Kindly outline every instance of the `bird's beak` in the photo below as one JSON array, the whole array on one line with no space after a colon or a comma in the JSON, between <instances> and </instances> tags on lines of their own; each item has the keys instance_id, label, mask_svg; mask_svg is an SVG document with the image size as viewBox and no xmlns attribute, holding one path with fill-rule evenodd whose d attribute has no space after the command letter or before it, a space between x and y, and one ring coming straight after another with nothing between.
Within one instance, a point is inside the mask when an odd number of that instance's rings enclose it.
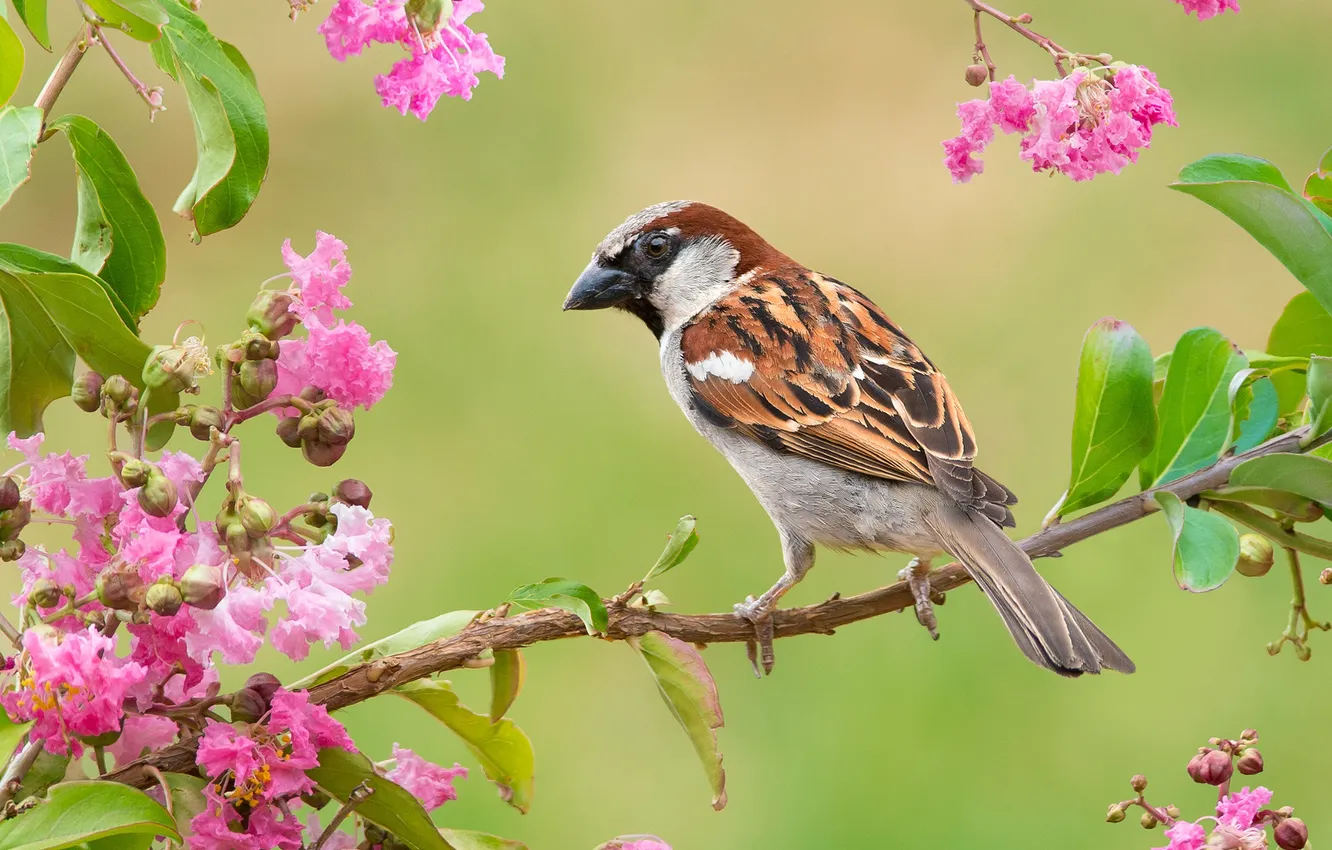
<instances>
[{"instance_id":1,"label":"bird's beak","mask_svg":"<svg viewBox=\"0 0 1332 850\"><path fill-rule=\"evenodd\" d=\"M564 310L588 310L612 307L641 296L636 279L628 273L616 269L604 268L593 261L581 274L570 291L563 305Z\"/></svg>"}]
</instances>

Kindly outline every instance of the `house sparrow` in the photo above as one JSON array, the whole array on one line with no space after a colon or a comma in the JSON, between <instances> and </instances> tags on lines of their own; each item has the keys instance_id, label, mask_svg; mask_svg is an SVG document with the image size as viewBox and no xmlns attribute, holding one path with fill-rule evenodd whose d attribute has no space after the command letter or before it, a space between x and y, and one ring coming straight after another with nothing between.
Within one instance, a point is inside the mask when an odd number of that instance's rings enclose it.
<instances>
[{"instance_id":1,"label":"house sparrow","mask_svg":"<svg viewBox=\"0 0 1332 850\"><path fill-rule=\"evenodd\" d=\"M772 613L781 597L813 567L815 544L843 550L893 550L916 556L901 575L911 585L918 618L936 639L928 580L929 560L946 552L960 561L995 606L1021 651L1034 662L1068 677L1108 668L1130 674L1135 667L1125 653L1038 574L1028 557L1000 528L1013 525L1011 492L972 465L976 447L970 423L945 378L906 335L867 296L836 280L803 267L730 215L706 204L679 201L654 205L630 217L603 240L566 298L564 310L616 307L640 317L659 340L661 365L669 391L696 429L728 459L770 515L782 543L786 572L770 590L735 607L754 627L751 661L758 650L765 672L773 669Z\"/></svg>"}]
</instances>

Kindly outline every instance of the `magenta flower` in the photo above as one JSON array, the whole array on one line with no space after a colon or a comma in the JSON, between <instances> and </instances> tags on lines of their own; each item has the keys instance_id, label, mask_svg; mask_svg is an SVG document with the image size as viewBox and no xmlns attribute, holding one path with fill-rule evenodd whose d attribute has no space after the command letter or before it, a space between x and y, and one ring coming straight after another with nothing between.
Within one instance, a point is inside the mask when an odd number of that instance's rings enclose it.
<instances>
[{"instance_id":1,"label":"magenta flower","mask_svg":"<svg viewBox=\"0 0 1332 850\"><path fill-rule=\"evenodd\" d=\"M137 663L116 658L115 641L92 628L62 635L47 627L24 632L22 644L28 657L26 665L17 672L18 688L0 694L0 701L13 721L35 721L30 734L35 739L42 739L48 752L59 754L82 752L75 736L95 736L120 729L127 692L147 677L148 669Z\"/></svg>"},{"instance_id":2,"label":"magenta flower","mask_svg":"<svg viewBox=\"0 0 1332 850\"><path fill-rule=\"evenodd\" d=\"M213 652L219 652L228 664L242 664L252 662L262 644L268 623L264 615L273 605L272 591L263 586L255 587L243 582L229 588L220 603L212 610L190 610L198 629L186 633L186 647L190 656L203 663L208 663Z\"/></svg>"},{"instance_id":3,"label":"magenta flower","mask_svg":"<svg viewBox=\"0 0 1332 850\"><path fill-rule=\"evenodd\" d=\"M396 742L393 746L393 756L396 761L395 767L386 774L386 778L400 785L420 800L427 811L431 811L441 806L446 802L456 800L458 795L453 785L454 778L467 778L468 770L457 763L451 768L445 768L416 755L412 750L400 747Z\"/></svg>"},{"instance_id":4,"label":"magenta flower","mask_svg":"<svg viewBox=\"0 0 1332 850\"><path fill-rule=\"evenodd\" d=\"M368 410L383 397L391 386L397 355L383 340L371 343L369 333L363 326L340 319L329 327L314 315L309 315L302 321L308 332L307 338L282 340L278 364L279 379L274 394L298 393L307 385L318 387L330 398L347 408L362 407Z\"/></svg>"},{"instance_id":5,"label":"magenta flower","mask_svg":"<svg viewBox=\"0 0 1332 850\"><path fill-rule=\"evenodd\" d=\"M318 31L325 36L327 47L331 55L339 61L344 61L348 56L360 54L364 46L370 43L397 43L407 38L411 32L402 3L391 0L379 0L373 5L368 5L358 0L339 0L331 11L327 19L318 27Z\"/></svg>"},{"instance_id":6,"label":"magenta flower","mask_svg":"<svg viewBox=\"0 0 1332 850\"><path fill-rule=\"evenodd\" d=\"M632 835L618 837L597 847L596 850L671 850L670 846L663 840L655 836L647 835Z\"/></svg>"},{"instance_id":7,"label":"magenta flower","mask_svg":"<svg viewBox=\"0 0 1332 850\"><path fill-rule=\"evenodd\" d=\"M174 742L178 733L178 728L174 721L164 717L150 715L128 714L125 718L121 734L117 741L107 747L107 752L113 756L116 766L120 767L141 757L146 750L154 750L162 748Z\"/></svg>"},{"instance_id":8,"label":"magenta flower","mask_svg":"<svg viewBox=\"0 0 1332 850\"><path fill-rule=\"evenodd\" d=\"M1272 800L1272 791L1260 786L1252 791L1246 786L1239 791L1233 791L1217 803L1217 819L1219 824L1238 830L1245 830L1253 826L1257 813Z\"/></svg>"},{"instance_id":9,"label":"magenta flower","mask_svg":"<svg viewBox=\"0 0 1332 850\"><path fill-rule=\"evenodd\" d=\"M1152 849L1154 850L1201 850L1206 842L1206 833L1203 827L1195 823L1181 820L1165 831L1164 835L1170 840L1165 847Z\"/></svg>"},{"instance_id":10,"label":"magenta flower","mask_svg":"<svg viewBox=\"0 0 1332 850\"><path fill-rule=\"evenodd\" d=\"M1184 7L1187 14L1196 13L1199 21L1206 20L1216 16L1228 10L1237 12L1241 11L1237 0L1175 0L1175 2Z\"/></svg>"},{"instance_id":11,"label":"magenta flower","mask_svg":"<svg viewBox=\"0 0 1332 850\"><path fill-rule=\"evenodd\" d=\"M314 311L324 322L332 322L332 309L345 310L353 304L341 291L350 280L352 270L346 259L346 244L335 237L322 231L316 231L316 249L306 257L301 257L292 249L290 238L284 241L281 251L294 283L292 294L297 298L291 311L302 317ZM342 0L353 5L363 5L357 0Z\"/></svg>"}]
</instances>

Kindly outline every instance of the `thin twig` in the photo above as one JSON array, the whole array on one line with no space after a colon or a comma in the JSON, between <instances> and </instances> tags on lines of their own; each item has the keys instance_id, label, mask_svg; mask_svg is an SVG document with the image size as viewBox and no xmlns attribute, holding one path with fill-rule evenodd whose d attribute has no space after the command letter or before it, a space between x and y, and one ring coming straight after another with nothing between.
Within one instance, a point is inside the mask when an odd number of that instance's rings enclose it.
<instances>
[{"instance_id":1,"label":"thin twig","mask_svg":"<svg viewBox=\"0 0 1332 850\"><path fill-rule=\"evenodd\" d=\"M987 70L989 81L994 82L996 78L996 66L991 57L982 35L981 18L982 12L978 7L974 12L975 46L975 56L983 60Z\"/></svg>"},{"instance_id":2,"label":"thin twig","mask_svg":"<svg viewBox=\"0 0 1332 850\"><path fill-rule=\"evenodd\" d=\"M982 13L991 16L1048 52L1054 60L1055 67L1062 78L1067 73L1062 63L1064 58L1073 55L1051 39L1025 26L1024 22L1030 20L1029 16L1022 16L1023 21L1009 15L980 0L964 0L978 15Z\"/></svg>"},{"instance_id":3,"label":"thin twig","mask_svg":"<svg viewBox=\"0 0 1332 850\"><path fill-rule=\"evenodd\" d=\"M309 850L321 850L337 831L340 826L356 807L362 803L374 793L374 789L368 786L365 782L361 782L352 790L347 799L333 817L328 826L324 829Z\"/></svg>"},{"instance_id":4,"label":"thin twig","mask_svg":"<svg viewBox=\"0 0 1332 850\"><path fill-rule=\"evenodd\" d=\"M21 635L17 628L2 614L0 614L0 630L5 636L9 638L16 648L21 646Z\"/></svg>"},{"instance_id":5,"label":"thin twig","mask_svg":"<svg viewBox=\"0 0 1332 850\"><path fill-rule=\"evenodd\" d=\"M0 777L0 810L4 809L20 788L24 778L39 756L44 746L44 741L40 739L30 739L18 755L11 759L4 772Z\"/></svg>"},{"instance_id":6,"label":"thin twig","mask_svg":"<svg viewBox=\"0 0 1332 850\"><path fill-rule=\"evenodd\" d=\"M87 47L87 26L81 26L61 57L35 101L34 105L43 111L43 127L56 101L69 81L75 69L83 57Z\"/></svg>"},{"instance_id":7,"label":"thin twig","mask_svg":"<svg viewBox=\"0 0 1332 850\"><path fill-rule=\"evenodd\" d=\"M544 609L512 617L479 618L457 635L363 664L309 690L311 702L335 711L365 701L405 683L459 667L488 651L517 649L540 642L588 636L582 622L575 614L555 609ZM1255 457L1277 453L1297 453L1308 428L1300 428L1274 438L1245 453L1224 458L1212 466L1054 526L1019 542L1029 557L1053 556L1071 545L1132 522L1160 510L1152 494L1169 490L1183 500L1225 485L1236 466ZM659 612L637 607L609 607L609 626L603 638L620 641L656 630L688 643L701 644L753 641L753 626L732 613L687 615ZM855 596L835 597L816 605L779 611L774 614L774 638L807 634L831 634L841 626L913 607L914 599L906 581ZM151 765L168 772L194 770L197 737L168 746L110 774L107 778L144 788L153 781L144 768ZM949 592L971 581L963 566L954 562L929 573L932 590ZM1310 443L1308 450L1332 441L1331 432Z\"/></svg>"},{"instance_id":8,"label":"thin twig","mask_svg":"<svg viewBox=\"0 0 1332 850\"><path fill-rule=\"evenodd\" d=\"M119 55L107 38L103 28L93 25L93 32L95 37L102 45L112 61L131 84L139 96L150 109L150 121L155 118L156 113L165 109L162 105L162 90L157 87L149 87L142 83Z\"/></svg>"}]
</instances>

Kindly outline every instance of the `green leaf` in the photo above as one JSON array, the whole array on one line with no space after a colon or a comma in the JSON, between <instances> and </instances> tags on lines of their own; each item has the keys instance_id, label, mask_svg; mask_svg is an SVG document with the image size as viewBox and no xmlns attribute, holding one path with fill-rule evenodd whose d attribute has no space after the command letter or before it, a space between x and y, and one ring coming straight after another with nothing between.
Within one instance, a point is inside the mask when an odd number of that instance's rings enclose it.
<instances>
[{"instance_id":1,"label":"green leaf","mask_svg":"<svg viewBox=\"0 0 1332 850\"><path fill-rule=\"evenodd\" d=\"M1279 402L1277 392L1270 377L1261 377L1249 385L1251 397L1247 404L1247 415L1240 421L1238 433L1234 442L1233 449L1236 453L1241 453L1249 450L1264 442L1273 435L1279 420Z\"/></svg>"},{"instance_id":2,"label":"green leaf","mask_svg":"<svg viewBox=\"0 0 1332 850\"><path fill-rule=\"evenodd\" d=\"M1232 181L1251 181L1263 183L1294 192L1284 175L1276 165L1266 160L1241 154L1217 154L1205 157L1184 167L1178 177L1179 182L1193 184Z\"/></svg>"},{"instance_id":3,"label":"green leaf","mask_svg":"<svg viewBox=\"0 0 1332 850\"><path fill-rule=\"evenodd\" d=\"M663 551L649 572L644 578L645 582L665 573L682 563L697 545L699 540L696 530L696 520L693 516L687 515L680 518L674 532L668 537L668 541Z\"/></svg>"},{"instance_id":4,"label":"green leaf","mask_svg":"<svg viewBox=\"0 0 1332 850\"><path fill-rule=\"evenodd\" d=\"M467 830L441 829L439 833L457 850L528 850L527 846L519 841L500 838L493 835Z\"/></svg>"},{"instance_id":5,"label":"green leaf","mask_svg":"<svg viewBox=\"0 0 1332 850\"><path fill-rule=\"evenodd\" d=\"M39 797L46 794L47 790L56 784L65 780L71 760L71 756L54 754L43 749L38 755L35 762L24 777L19 790L14 797L16 802L32 797Z\"/></svg>"},{"instance_id":6,"label":"green leaf","mask_svg":"<svg viewBox=\"0 0 1332 850\"><path fill-rule=\"evenodd\" d=\"M0 208L6 204L15 190L29 179L29 164L40 135L43 117L42 111L35 107L6 106L0 109Z\"/></svg>"},{"instance_id":7,"label":"green leaf","mask_svg":"<svg viewBox=\"0 0 1332 850\"><path fill-rule=\"evenodd\" d=\"M1301 292L1290 300L1270 332L1267 350L1273 354L1300 358L1306 362L1311 355L1332 356L1332 316L1310 292ZM1277 374L1273 379L1279 394L1281 415L1288 416L1297 410L1305 394L1306 382L1302 376L1294 374Z\"/></svg>"},{"instance_id":8,"label":"green leaf","mask_svg":"<svg viewBox=\"0 0 1332 850\"><path fill-rule=\"evenodd\" d=\"M10 274L0 272L0 433L14 431L23 438L42 430L42 414L49 403L70 393L75 354L24 281Z\"/></svg>"},{"instance_id":9,"label":"green leaf","mask_svg":"<svg viewBox=\"0 0 1332 850\"><path fill-rule=\"evenodd\" d=\"M1229 388L1231 380L1245 365L1245 359L1222 334L1209 328L1198 328L1185 333L1177 343L1171 358L1158 411L1158 429L1155 447L1141 463L1140 478L1143 489L1173 480L1209 465L1217 460L1227 441L1230 421Z\"/></svg>"},{"instance_id":10,"label":"green leaf","mask_svg":"<svg viewBox=\"0 0 1332 850\"><path fill-rule=\"evenodd\" d=\"M1309 419L1311 429L1306 441L1314 439L1332 429L1332 358L1314 355L1310 360L1307 375L1307 394L1309 398Z\"/></svg>"},{"instance_id":11,"label":"green leaf","mask_svg":"<svg viewBox=\"0 0 1332 850\"><path fill-rule=\"evenodd\" d=\"M227 56L231 61L253 86L257 89L257 79L255 74L248 62L236 46L226 41L219 40L219 43Z\"/></svg>"},{"instance_id":12,"label":"green leaf","mask_svg":"<svg viewBox=\"0 0 1332 850\"><path fill-rule=\"evenodd\" d=\"M1092 325L1084 338L1078 374L1072 440L1072 461L1069 487L1059 510L1060 516L1096 504L1114 495L1152 448L1157 426L1152 392L1153 362L1148 344L1127 324L1108 317Z\"/></svg>"},{"instance_id":13,"label":"green leaf","mask_svg":"<svg viewBox=\"0 0 1332 850\"><path fill-rule=\"evenodd\" d=\"M116 312L121 318L127 329L136 332L135 319L110 285L96 275L91 275L79 265L63 257L26 246L13 243L0 243L0 269L16 275L27 272L72 274L87 276L103 289Z\"/></svg>"},{"instance_id":14,"label":"green leaf","mask_svg":"<svg viewBox=\"0 0 1332 850\"><path fill-rule=\"evenodd\" d=\"M519 650L496 650L493 654L493 663L490 669L490 676L492 695L490 711L490 721L497 724L505 715L521 691L525 680L525 661Z\"/></svg>"},{"instance_id":15,"label":"green leaf","mask_svg":"<svg viewBox=\"0 0 1332 850\"><path fill-rule=\"evenodd\" d=\"M162 775L169 789L172 803L172 812L179 834L185 837L191 835L190 820L206 808L207 802L203 794L208 782L200 777L184 774L167 772Z\"/></svg>"},{"instance_id":16,"label":"green leaf","mask_svg":"<svg viewBox=\"0 0 1332 850\"><path fill-rule=\"evenodd\" d=\"M24 49L21 41L4 16L0 14L0 104L6 104L18 88L24 66Z\"/></svg>"},{"instance_id":17,"label":"green leaf","mask_svg":"<svg viewBox=\"0 0 1332 850\"><path fill-rule=\"evenodd\" d=\"M524 610L536 610L553 607L569 611L576 614L583 622L588 634L605 633L608 627L608 612L600 596L587 585L559 578L548 578L542 582L522 586L512 591L507 600L515 607Z\"/></svg>"},{"instance_id":18,"label":"green leaf","mask_svg":"<svg viewBox=\"0 0 1332 850\"><path fill-rule=\"evenodd\" d=\"M11 0L18 15L28 29L33 38L49 53L51 47L47 19L47 0Z\"/></svg>"},{"instance_id":19,"label":"green leaf","mask_svg":"<svg viewBox=\"0 0 1332 850\"><path fill-rule=\"evenodd\" d=\"M1313 205L1326 214L1332 214L1332 148L1330 148L1324 154L1320 161L1319 166L1306 180L1304 188L1304 195Z\"/></svg>"},{"instance_id":20,"label":"green leaf","mask_svg":"<svg viewBox=\"0 0 1332 850\"><path fill-rule=\"evenodd\" d=\"M687 734L702 764L713 794L712 803L714 809L721 810L726 804L725 775L715 733L724 723L715 683L700 653L693 645L656 631L627 640L644 660L652 674L663 699Z\"/></svg>"},{"instance_id":21,"label":"green leaf","mask_svg":"<svg viewBox=\"0 0 1332 850\"><path fill-rule=\"evenodd\" d=\"M319 766L305 772L325 793L343 803L363 781L375 792L355 807L356 815L378 824L415 850L450 850L451 846L440 834L420 802L402 787L376 773L373 765L362 753L348 752L335 746L319 751Z\"/></svg>"},{"instance_id":22,"label":"green leaf","mask_svg":"<svg viewBox=\"0 0 1332 850\"><path fill-rule=\"evenodd\" d=\"M1234 527L1223 517L1183 504L1175 494L1168 491L1159 491L1154 495L1172 532L1174 572L1176 580L1181 588L1192 592L1206 592L1221 586L1231 576L1239 556L1239 537Z\"/></svg>"},{"instance_id":23,"label":"green leaf","mask_svg":"<svg viewBox=\"0 0 1332 850\"><path fill-rule=\"evenodd\" d=\"M6 712L0 710L0 763L7 763L10 755L14 753L32 725L31 721L20 723L15 723L10 720Z\"/></svg>"},{"instance_id":24,"label":"green leaf","mask_svg":"<svg viewBox=\"0 0 1332 850\"><path fill-rule=\"evenodd\" d=\"M82 116L69 115L50 123L50 128L65 131L73 150L79 186L79 208L75 242L70 259L110 284L137 319L147 313L157 301L166 273L165 243L160 224L152 206L140 191L136 175L113 140L92 121Z\"/></svg>"},{"instance_id":25,"label":"green leaf","mask_svg":"<svg viewBox=\"0 0 1332 850\"><path fill-rule=\"evenodd\" d=\"M493 724L488 717L474 712L462 705L447 681L417 680L394 688L393 692L415 702L461 738L481 764L486 776L499 787L500 797L524 814L530 809L534 789L534 754L530 740L510 719L503 719Z\"/></svg>"},{"instance_id":26,"label":"green leaf","mask_svg":"<svg viewBox=\"0 0 1332 850\"><path fill-rule=\"evenodd\" d=\"M1250 504L1269 509L1294 518L1307 521L1311 517L1316 520L1321 514L1321 508L1313 501L1292 493L1264 487L1238 486L1227 486L1217 490L1204 491L1201 495L1204 500Z\"/></svg>"},{"instance_id":27,"label":"green leaf","mask_svg":"<svg viewBox=\"0 0 1332 850\"><path fill-rule=\"evenodd\" d=\"M1301 283L1315 295L1325 308L1332 308L1332 220L1287 186L1255 181L1251 171L1235 168L1231 176L1224 178L1218 176L1223 170L1215 157L1209 157L1186 168L1171 188L1191 195L1214 207L1237 223L1281 261ZM1218 167L1197 168L1204 162ZM1196 179L1200 174L1208 179Z\"/></svg>"},{"instance_id":28,"label":"green leaf","mask_svg":"<svg viewBox=\"0 0 1332 850\"><path fill-rule=\"evenodd\" d=\"M172 819L164 808L141 791L120 783L101 781L80 781L51 786L46 796L31 808L0 824L0 850L58 850L108 836L127 834L161 835L172 840L180 839Z\"/></svg>"},{"instance_id":29,"label":"green leaf","mask_svg":"<svg viewBox=\"0 0 1332 850\"><path fill-rule=\"evenodd\" d=\"M172 3L160 4L154 0L83 0L108 27L119 29L137 40L144 42L155 42L161 37L163 26L169 21L163 6L176 5Z\"/></svg>"},{"instance_id":30,"label":"green leaf","mask_svg":"<svg viewBox=\"0 0 1332 850\"><path fill-rule=\"evenodd\" d=\"M290 690L306 690L342 675L355 667L379 658L407 651L457 634L473 621L480 612L471 610L460 610L442 614L430 619L417 622L393 634L362 646L329 665L286 686Z\"/></svg>"},{"instance_id":31,"label":"green leaf","mask_svg":"<svg viewBox=\"0 0 1332 850\"><path fill-rule=\"evenodd\" d=\"M160 68L184 85L194 122L199 156L194 176L175 204L174 210L194 222L197 234L203 236L229 228L239 222L254 203L269 164L269 137L263 101L246 71L233 60L222 44L209 32L203 20L177 2L162 4L171 18L164 30L163 44L152 52Z\"/></svg>"},{"instance_id":32,"label":"green leaf","mask_svg":"<svg viewBox=\"0 0 1332 850\"><path fill-rule=\"evenodd\" d=\"M1327 506L1332 506L1332 461L1316 456L1285 453L1277 453L1251 459L1237 466L1230 476L1230 487L1263 487L1295 494Z\"/></svg>"}]
</instances>

